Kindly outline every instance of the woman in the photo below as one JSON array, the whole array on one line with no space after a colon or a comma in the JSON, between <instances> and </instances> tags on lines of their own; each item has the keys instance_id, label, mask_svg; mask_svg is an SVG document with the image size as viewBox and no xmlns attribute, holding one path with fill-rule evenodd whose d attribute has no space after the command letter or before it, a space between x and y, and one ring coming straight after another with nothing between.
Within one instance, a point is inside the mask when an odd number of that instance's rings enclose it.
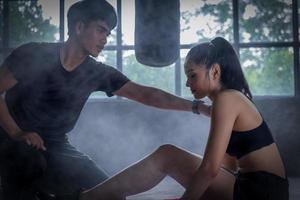
<instances>
[{"instance_id":1,"label":"woman","mask_svg":"<svg viewBox=\"0 0 300 200\"><path fill-rule=\"evenodd\" d=\"M211 127L205 152L203 158L172 145L164 145L158 148L155 152L106 181L92 189L81 193L80 199L123 199L127 196L148 190L157 184L168 174L186 188L181 200L218 199L234 200L239 199L252 199L288 200L288 181L286 177L285 169L277 147L263 118L252 102L252 96L247 83L244 77L240 63L236 54L230 43L221 37L217 37L210 42L200 44L192 48L187 55L184 67L187 78L186 84L196 99L200 99L206 96L212 100L211 119ZM228 155L236 160L238 171L224 170L224 159Z\"/></svg>"}]
</instances>

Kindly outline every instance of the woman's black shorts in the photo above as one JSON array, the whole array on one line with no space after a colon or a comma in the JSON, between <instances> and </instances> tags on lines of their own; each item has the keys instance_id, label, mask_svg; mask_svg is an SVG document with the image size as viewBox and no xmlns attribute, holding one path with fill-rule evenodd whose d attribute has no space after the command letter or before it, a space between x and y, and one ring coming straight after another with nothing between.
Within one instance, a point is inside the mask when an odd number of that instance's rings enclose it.
<instances>
[{"instance_id":1,"label":"woman's black shorts","mask_svg":"<svg viewBox=\"0 0 300 200\"><path fill-rule=\"evenodd\" d=\"M278 176L274 174L263 171L255 171L257 172L240 173L240 172L236 174L236 181L234 187L234 200L289 200L289 186L288 179Z\"/></svg>"}]
</instances>

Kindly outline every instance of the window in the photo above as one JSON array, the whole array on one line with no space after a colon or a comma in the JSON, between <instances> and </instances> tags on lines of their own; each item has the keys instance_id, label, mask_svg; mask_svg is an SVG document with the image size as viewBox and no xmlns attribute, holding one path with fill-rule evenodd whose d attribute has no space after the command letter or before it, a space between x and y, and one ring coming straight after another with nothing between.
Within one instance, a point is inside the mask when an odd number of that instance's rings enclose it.
<instances>
[{"instance_id":1,"label":"window","mask_svg":"<svg viewBox=\"0 0 300 200\"><path fill-rule=\"evenodd\" d=\"M108 0L117 11L120 20L117 28L113 30L105 49L96 59L117 68L135 82L161 88L177 95L192 97L185 85L186 79L183 68L184 59L188 51L195 43L209 40L216 36L221 36L226 38L235 46L240 58L246 78L254 95L287 96L300 96L299 46L300 0L274 0L270 1L236 0L229 1L225 0L202 1L196 0L180 0L180 57L174 64L161 68L154 68L142 65L136 61L134 54L135 0ZM64 41L68 38L67 31L67 9L78 0L18 0L14 1L0 1L0 60L14 48L22 43L30 41ZM106 96L99 92L92 95L94 98ZM59 34L59 26L64 27L63 34ZM64 9L60 9L60 3L64 3ZM8 15L3 14L5 9L9 10ZM63 24L58 24L62 15ZM4 34L7 38L3 38Z\"/></svg>"},{"instance_id":2,"label":"window","mask_svg":"<svg viewBox=\"0 0 300 200\"><path fill-rule=\"evenodd\" d=\"M254 95L267 95L278 96L282 95L293 96L295 93L294 65L293 60L294 56L293 41L293 28L292 26L293 18L292 0L261 1L247 0L239 1L239 11L240 15L239 20L240 29L239 32L239 39L242 44L240 51L241 61L247 80Z\"/></svg>"},{"instance_id":3,"label":"window","mask_svg":"<svg viewBox=\"0 0 300 200\"><path fill-rule=\"evenodd\" d=\"M293 58L293 48L248 48L246 49L241 49L241 63L247 80L251 88L252 93L256 95L271 95L275 96L282 95L289 96L294 95L294 81Z\"/></svg>"},{"instance_id":4,"label":"window","mask_svg":"<svg viewBox=\"0 0 300 200\"><path fill-rule=\"evenodd\" d=\"M43 41L47 42L58 41L58 20L52 20L58 18L59 14L59 0L49 1L45 0L31 1L27 1L22 0L18 1L8 1L9 13L9 46L14 48L24 43L33 41L38 42Z\"/></svg>"},{"instance_id":5,"label":"window","mask_svg":"<svg viewBox=\"0 0 300 200\"><path fill-rule=\"evenodd\" d=\"M240 42L287 42L293 40L292 25L292 0L281 0L265 1L245 0L241 0L239 5L239 9L240 15L239 19L240 27Z\"/></svg>"},{"instance_id":6,"label":"window","mask_svg":"<svg viewBox=\"0 0 300 200\"><path fill-rule=\"evenodd\" d=\"M161 68L155 68L146 66L139 63L137 61L135 58L133 49L128 51L123 52L123 70L124 74L134 81L142 84L149 85L160 88L169 92L174 93L175 86L174 81L174 63L173 65Z\"/></svg>"},{"instance_id":7,"label":"window","mask_svg":"<svg viewBox=\"0 0 300 200\"><path fill-rule=\"evenodd\" d=\"M180 26L181 32L180 34L181 44L192 44L197 42L206 41L215 37L221 35L228 40L233 41L233 30L232 25L233 21L232 16L232 3L227 0L210 1L188 0L190 1L180 0L180 11L181 15L180 20Z\"/></svg>"}]
</instances>

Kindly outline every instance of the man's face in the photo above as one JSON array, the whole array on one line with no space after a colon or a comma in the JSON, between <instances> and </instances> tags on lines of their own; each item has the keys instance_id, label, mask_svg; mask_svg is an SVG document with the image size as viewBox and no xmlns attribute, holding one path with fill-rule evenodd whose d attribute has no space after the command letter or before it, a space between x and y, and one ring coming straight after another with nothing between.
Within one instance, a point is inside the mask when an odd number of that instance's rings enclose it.
<instances>
[{"instance_id":1,"label":"man's face","mask_svg":"<svg viewBox=\"0 0 300 200\"><path fill-rule=\"evenodd\" d=\"M97 57L104 47L107 42L107 38L110 34L110 30L106 22L101 20L95 20L97 21L92 21L87 24L82 23L81 27L79 26L77 34L81 46L87 54Z\"/></svg>"}]
</instances>

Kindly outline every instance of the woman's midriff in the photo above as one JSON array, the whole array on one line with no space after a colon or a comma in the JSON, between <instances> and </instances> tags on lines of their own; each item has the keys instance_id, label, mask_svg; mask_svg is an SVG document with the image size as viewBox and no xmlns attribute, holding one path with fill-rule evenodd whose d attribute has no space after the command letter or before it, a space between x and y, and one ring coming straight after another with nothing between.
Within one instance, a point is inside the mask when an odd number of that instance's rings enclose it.
<instances>
[{"instance_id":1,"label":"woman's midriff","mask_svg":"<svg viewBox=\"0 0 300 200\"><path fill-rule=\"evenodd\" d=\"M274 143L272 144L255 151L248 154L238 160L238 165L239 169L238 169L241 173L259 171L265 171L279 176L286 179L286 175L284 166L277 148L275 144Z\"/></svg>"}]
</instances>

